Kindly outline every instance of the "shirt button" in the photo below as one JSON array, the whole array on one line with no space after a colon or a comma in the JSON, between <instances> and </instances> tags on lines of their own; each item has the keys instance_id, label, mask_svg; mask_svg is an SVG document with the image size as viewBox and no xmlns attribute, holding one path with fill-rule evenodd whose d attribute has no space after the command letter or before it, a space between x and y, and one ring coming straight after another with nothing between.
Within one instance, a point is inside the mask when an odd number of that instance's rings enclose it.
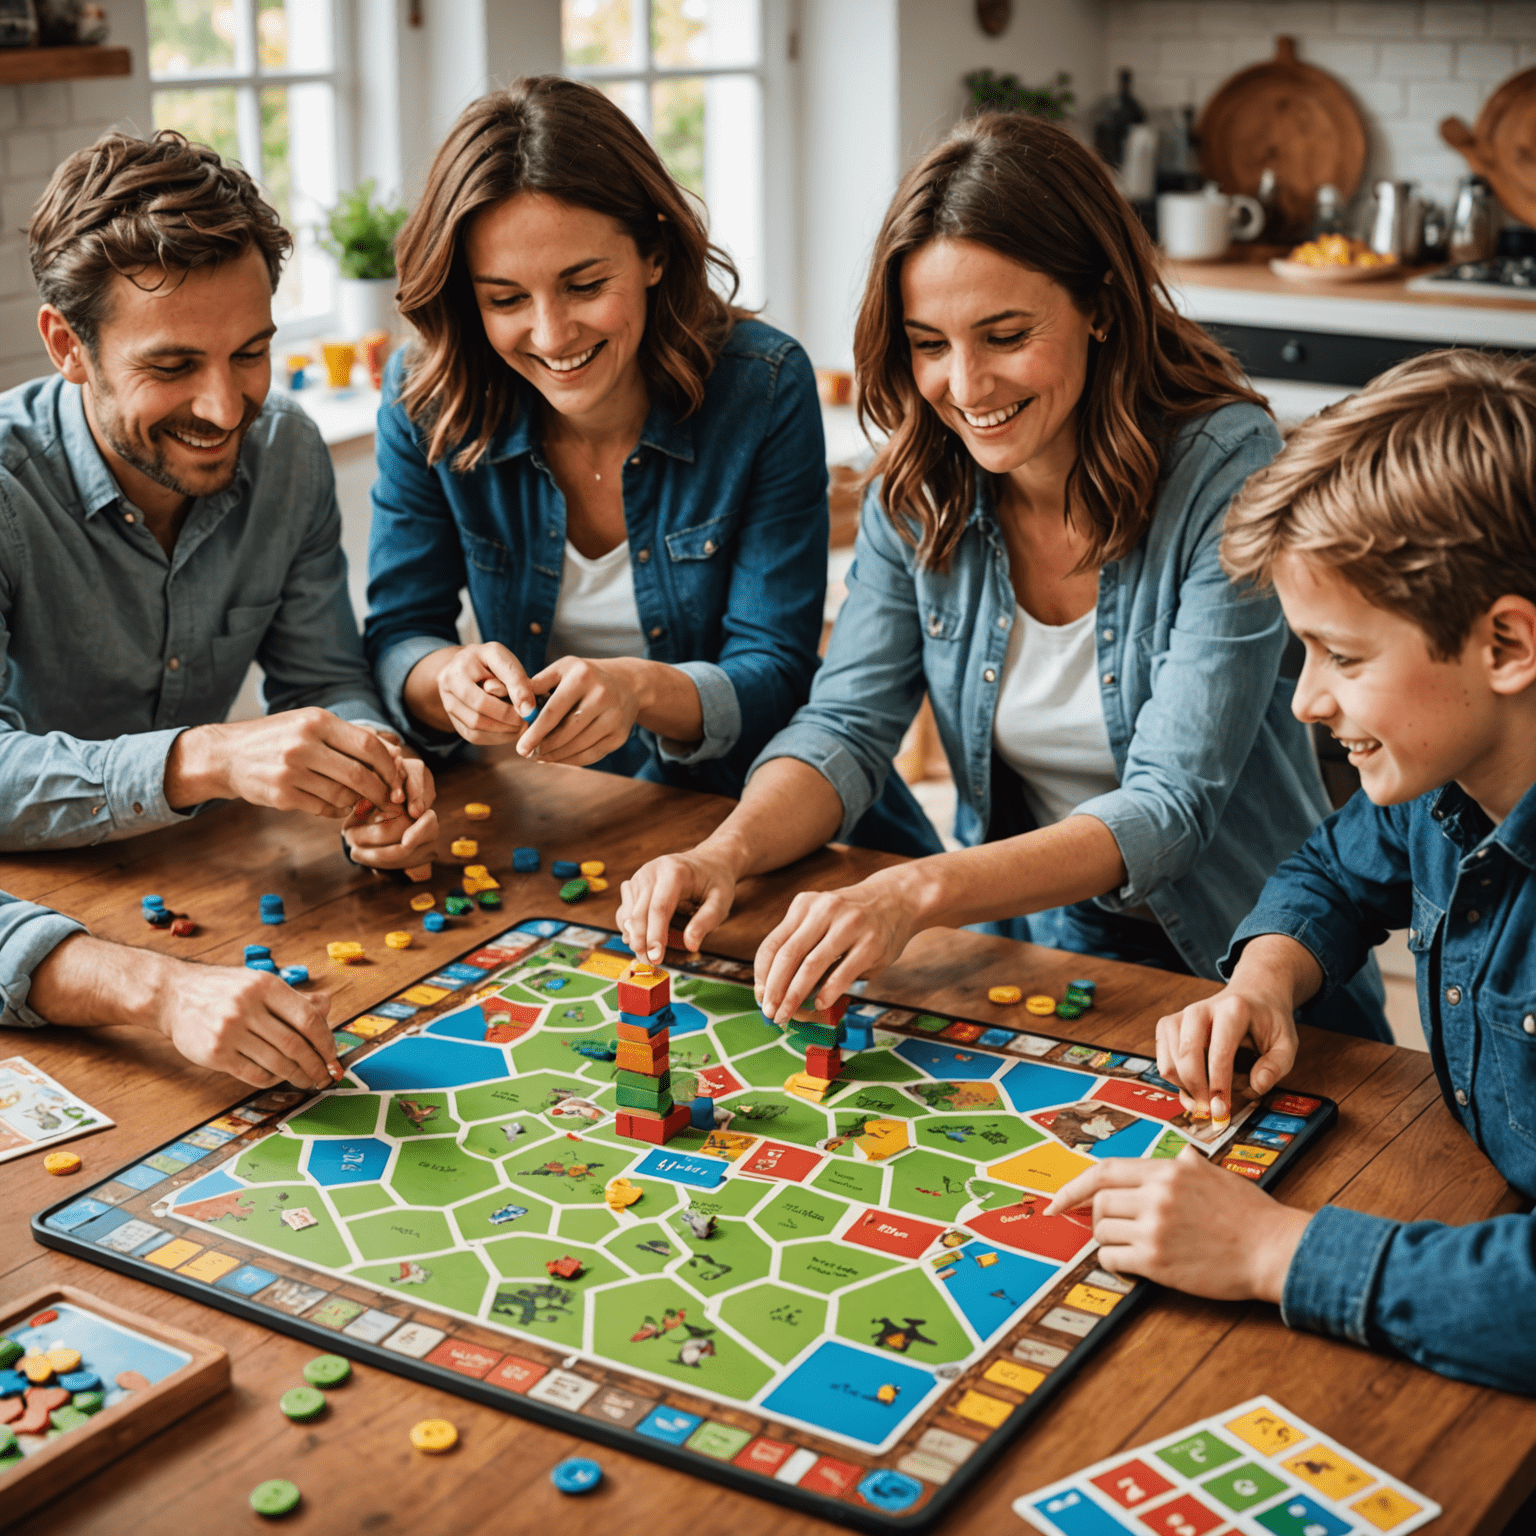
<instances>
[{"instance_id":1,"label":"shirt button","mask_svg":"<svg viewBox=\"0 0 1536 1536\"><path fill-rule=\"evenodd\" d=\"M1418 930L1414 929L1410 929L1408 933L1408 939L1409 943L1416 943L1419 937Z\"/></svg>"},{"instance_id":2,"label":"shirt button","mask_svg":"<svg viewBox=\"0 0 1536 1536\"><path fill-rule=\"evenodd\" d=\"M1453 985L1446 988L1445 995L1446 1001L1453 1006L1459 1004L1462 998L1462 990L1458 987Z\"/></svg>"},{"instance_id":3,"label":"shirt button","mask_svg":"<svg viewBox=\"0 0 1536 1536\"><path fill-rule=\"evenodd\" d=\"M1434 819L1438 821L1444 819L1444 812L1439 809L1435 809L1432 814Z\"/></svg>"},{"instance_id":4,"label":"shirt button","mask_svg":"<svg viewBox=\"0 0 1536 1536\"><path fill-rule=\"evenodd\" d=\"M180 664L179 658L175 657L171 657L167 662L167 669L173 672L179 670Z\"/></svg>"},{"instance_id":5,"label":"shirt button","mask_svg":"<svg viewBox=\"0 0 1536 1536\"><path fill-rule=\"evenodd\" d=\"M637 561L642 564L648 563L651 557L651 551L647 548L639 551L636 557Z\"/></svg>"},{"instance_id":6,"label":"shirt button","mask_svg":"<svg viewBox=\"0 0 1536 1536\"><path fill-rule=\"evenodd\" d=\"M1104 686L1113 686L1116 680L1114 672L1106 672L1102 677L1101 681Z\"/></svg>"},{"instance_id":7,"label":"shirt button","mask_svg":"<svg viewBox=\"0 0 1536 1536\"><path fill-rule=\"evenodd\" d=\"M1529 1035L1536 1035L1536 1015L1527 1014L1522 1021L1522 1027L1525 1033Z\"/></svg>"},{"instance_id":8,"label":"shirt button","mask_svg":"<svg viewBox=\"0 0 1536 1536\"><path fill-rule=\"evenodd\" d=\"M715 541L711 539L704 542L703 550L706 555L710 555L714 553L716 549Z\"/></svg>"},{"instance_id":9,"label":"shirt button","mask_svg":"<svg viewBox=\"0 0 1536 1536\"><path fill-rule=\"evenodd\" d=\"M1006 616L1000 616L997 621L997 626L1000 630L1004 630L1008 629L1011 620Z\"/></svg>"},{"instance_id":10,"label":"shirt button","mask_svg":"<svg viewBox=\"0 0 1536 1536\"><path fill-rule=\"evenodd\" d=\"M143 815L143 808L142 804L138 802L133 802L133 809L136 815Z\"/></svg>"},{"instance_id":11,"label":"shirt button","mask_svg":"<svg viewBox=\"0 0 1536 1536\"><path fill-rule=\"evenodd\" d=\"M1474 924L1478 922L1481 915L1478 910L1472 909L1467 914L1467 919L1469 923Z\"/></svg>"},{"instance_id":12,"label":"shirt button","mask_svg":"<svg viewBox=\"0 0 1536 1536\"><path fill-rule=\"evenodd\" d=\"M660 638L664 632L663 627L658 625L653 627L649 632L649 636L653 639Z\"/></svg>"},{"instance_id":13,"label":"shirt button","mask_svg":"<svg viewBox=\"0 0 1536 1536\"><path fill-rule=\"evenodd\" d=\"M983 672L984 680L988 683L994 683L996 676L995 669L988 668Z\"/></svg>"},{"instance_id":14,"label":"shirt button","mask_svg":"<svg viewBox=\"0 0 1536 1536\"><path fill-rule=\"evenodd\" d=\"M1468 1103L1468 1095L1464 1089L1457 1089L1455 1092L1455 1099L1459 1106L1465 1107Z\"/></svg>"},{"instance_id":15,"label":"shirt button","mask_svg":"<svg viewBox=\"0 0 1536 1536\"><path fill-rule=\"evenodd\" d=\"M530 623L529 628L531 633L537 635L543 633L542 626L539 622L535 621Z\"/></svg>"},{"instance_id":16,"label":"shirt button","mask_svg":"<svg viewBox=\"0 0 1536 1536\"><path fill-rule=\"evenodd\" d=\"M640 454L636 454L630 458L629 463L632 465L638 465L640 461Z\"/></svg>"},{"instance_id":17,"label":"shirt button","mask_svg":"<svg viewBox=\"0 0 1536 1536\"><path fill-rule=\"evenodd\" d=\"M135 516L132 512L124 513L125 522L131 525L136 521Z\"/></svg>"},{"instance_id":18,"label":"shirt button","mask_svg":"<svg viewBox=\"0 0 1536 1536\"><path fill-rule=\"evenodd\" d=\"M1477 851L1476 856L1478 859L1482 859L1486 857L1489 849L1484 848Z\"/></svg>"},{"instance_id":19,"label":"shirt button","mask_svg":"<svg viewBox=\"0 0 1536 1536\"><path fill-rule=\"evenodd\" d=\"M1102 632L1102 639L1107 642L1112 642L1114 638L1114 632L1112 628L1105 628Z\"/></svg>"}]
</instances>

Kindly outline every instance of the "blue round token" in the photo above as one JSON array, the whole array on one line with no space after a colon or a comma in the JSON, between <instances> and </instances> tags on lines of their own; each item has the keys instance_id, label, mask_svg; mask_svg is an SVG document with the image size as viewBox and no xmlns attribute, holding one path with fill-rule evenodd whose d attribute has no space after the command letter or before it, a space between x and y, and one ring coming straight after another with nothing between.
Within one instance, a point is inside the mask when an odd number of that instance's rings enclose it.
<instances>
[{"instance_id":1,"label":"blue round token","mask_svg":"<svg viewBox=\"0 0 1536 1536\"><path fill-rule=\"evenodd\" d=\"M72 1394L99 1390L102 1384L97 1373L84 1369L64 1374L58 1378L58 1385Z\"/></svg>"},{"instance_id":2,"label":"blue round token","mask_svg":"<svg viewBox=\"0 0 1536 1536\"><path fill-rule=\"evenodd\" d=\"M567 1494L583 1494L595 1489L603 1478L602 1468L596 1461L585 1458L570 1458L557 1465L551 1472L551 1481L558 1490Z\"/></svg>"}]
</instances>

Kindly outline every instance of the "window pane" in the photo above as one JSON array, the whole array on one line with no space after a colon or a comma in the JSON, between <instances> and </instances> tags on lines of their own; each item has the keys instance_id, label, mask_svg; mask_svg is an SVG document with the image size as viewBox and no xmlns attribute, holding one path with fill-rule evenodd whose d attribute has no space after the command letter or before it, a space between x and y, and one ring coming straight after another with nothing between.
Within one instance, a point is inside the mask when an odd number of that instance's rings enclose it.
<instances>
[{"instance_id":1,"label":"window pane","mask_svg":"<svg viewBox=\"0 0 1536 1536\"><path fill-rule=\"evenodd\" d=\"M658 81L652 88L652 141L668 170L680 184L701 198L704 194L705 128L705 96L703 80L698 77Z\"/></svg>"},{"instance_id":2,"label":"window pane","mask_svg":"<svg viewBox=\"0 0 1536 1536\"><path fill-rule=\"evenodd\" d=\"M153 121L156 129L169 128L179 131L191 141L213 147L225 160L240 161L236 109L236 94L233 88L162 90L153 93Z\"/></svg>"},{"instance_id":3,"label":"window pane","mask_svg":"<svg viewBox=\"0 0 1536 1536\"><path fill-rule=\"evenodd\" d=\"M731 255L741 276L740 302L756 308L766 301L763 265L762 105L759 81L751 75L709 77L704 83L704 153L703 194L708 208L711 239Z\"/></svg>"},{"instance_id":4,"label":"window pane","mask_svg":"<svg viewBox=\"0 0 1536 1536\"><path fill-rule=\"evenodd\" d=\"M319 83L284 87L264 87L259 94L264 191L295 240L295 253L285 268L274 303L275 318L284 320L329 309L331 302L331 269L315 238L326 212L336 202L337 192L334 158L334 98L331 86Z\"/></svg>"},{"instance_id":5,"label":"window pane","mask_svg":"<svg viewBox=\"0 0 1536 1536\"><path fill-rule=\"evenodd\" d=\"M331 15L328 0L256 0L257 48L260 67L265 70L287 69L309 71L328 70L331 66Z\"/></svg>"},{"instance_id":6,"label":"window pane","mask_svg":"<svg viewBox=\"0 0 1536 1536\"><path fill-rule=\"evenodd\" d=\"M646 60L634 58L633 37L634 16L630 0L562 0L562 34L564 58L566 66L624 66L635 63L644 68Z\"/></svg>"},{"instance_id":7,"label":"window pane","mask_svg":"<svg viewBox=\"0 0 1536 1536\"><path fill-rule=\"evenodd\" d=\"M592 85L613 101L644 131L648 133L650 125L650 96L648 88L643 81L592 81Z\"/></svg>"},{"instance_id":8,"label":"window pane","mask_svg":"<svg viewBox=\"0 0 1536 1536\"><path fill-rule=\"evenodd\" d=\"M652 0L652 43L656 64L667 67L686 67L696 65L753 65L759 61L758 17L760 0Z\"/></svg>"},{"instance_id":9,"label":"window pane","mask_svg":"<svg viewBox=\"0 0 1536 1536\"><path fill-rule=\"evenodd\" d=\"M148 0L148 19L150 70L154 76L183 74L194 70L233 69L236 61L237 22L235 0Z\"/></svg>"}]
</instances>

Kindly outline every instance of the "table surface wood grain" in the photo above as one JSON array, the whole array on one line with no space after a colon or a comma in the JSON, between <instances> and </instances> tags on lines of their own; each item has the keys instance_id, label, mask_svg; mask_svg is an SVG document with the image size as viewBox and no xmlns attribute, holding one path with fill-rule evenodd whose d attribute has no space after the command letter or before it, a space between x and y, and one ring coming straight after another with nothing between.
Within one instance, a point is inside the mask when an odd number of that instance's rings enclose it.
<instances>
[{"instance_id":1,"label":"table surface wood grain","mask_svg":"<svg viewBox=\"0 0 1536 1536\"><path fill-rule=\"evenodd\" d=\"M0 1304L44 1284L67 1283L217 1341L231 1354L234 1387L16 1528L21 1533L201 1533L259 1528L245 1498L265 1478L291 1477L305 1501L284 1526L296 1532L506 1533L510 1531L711 1530L737 1536L804 1536L836 1527L610 1449L600 1449L605 1484L577 1505L551 1487L549 1469L585 1443L511 1415L363 1366L314 1425L291 1425L275 1406L314 1351L302 1342L35 1244L27 1221L68 1191L34 1155L6 1165L0 1215ZM502 883L506 906L400 952L383 947L383 933L409 922L408 890L344 862L334 826L230 804L177 828L93 849L0 857L0 888L80 917L99 935L212 963L240 964L246 942L270 942L282 963L306 963L341 1021L429 973L482 935L558 909L550 858L604 858L612 885L571 913L598 926L611 924L622 878L651 855L692 844L725 816L729 802L580 770L532 766L497 755L440 774L440 807L448 835L474 835ZM1160 1295L1096 1355L942 1526L946 1533L1027 1530L1009 1508L1020 1494L1262 1391L1444 1505L1437 1532L1493 1536L1536 1484L1536 1401L1443 1379L1403 1361L1284 1328L1274 1307ZM1312 1210L1329 1201L1398 1218L1466 1223L1521 1208L1518 1199L1445 1110L1427 1054L1306 1029L1292 1084L1338 1100L1341 1122L1280 1190L1286 1202ZM92 1181L245 1097L239 1083L188 1065L148 1030L48 1028L4 1041L116 1120L116 1128L75 1143ZM1084 966L1081 957L943 929L923 936L869 988L871 996L997 1022L1016 1022L985 995L999 981L1052 992ZM1148 1052L1158 1016L1214 989L1205 981L1095 960L1099 1006L1074 1027L1081 1038L1126 1051ZM710 942L711 950L747 959L797 889L840 886L892 861L880 854L832 848L741 888L734 914ZM182 941L144 926L137 898L151 890L198 921L197 935ZM406 1431L419 1419L443 1416L459 1425L461 1445L440 1459L413 1452ZM326 961L326 941L362 939L368 963L343 969ZM543 850L545 874L511 876L510 850L526 842ZM287 925L261 928L256 897L268 889L285 893ZM467 823L461 806L478 799L494 807L490 821Z\"/></svg>"}]
</instances>

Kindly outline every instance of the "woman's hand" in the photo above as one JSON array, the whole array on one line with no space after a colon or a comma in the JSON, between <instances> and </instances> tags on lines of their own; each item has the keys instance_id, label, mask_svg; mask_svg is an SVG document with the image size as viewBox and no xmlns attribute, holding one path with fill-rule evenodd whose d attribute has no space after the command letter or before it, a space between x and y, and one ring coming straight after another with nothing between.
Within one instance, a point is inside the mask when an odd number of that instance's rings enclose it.
<instances>
[{"instance_id":1,"label":"woman's hand","mask_svg":"<svg viewBox=\"0 0 1536 1536\"><path fill-rule=\"evenodd\" d=\"M466 740L479 745L497 745L518 740L527 729L526 719L536 708L536 695L520 662L508 648L494 641L469 646L444 647L427 655L412 670L405 684L404 699L410 714L439 730L452 730Z\"/></svg>"},{"instance_id":2,"label":"woman's hand","mask_svg":"<svg viewBox=\"0 0 1536 1536\"><path fill-rule=\"evenodd\" d=\"M549 664L528 683L532 693L548 696L517 745L518 755L542 762L581 766L591 764L624 745L650 697L649 674L655 664L636 658L590 659L568 656Z\"/></svg>"},{"instance_id":3,"label":"woman's hand","mask_svg":"<svg viewBox=\"0 0 1536 1536\"><path fill-rule=\"evenodd\" d=\"M696 909L683 930L685 947L694 953L702 948L705 938L726 918L733 902L738 875L734 861L702 844L686 854L664 856L642 865L630 879L623 881L617 921L624 940L637 955L658 964L664 959L668 932L678 907L685 902Z\"/></svg>"},{"instance_id":4,"label":"woman's hand","mask_svg":"<svg viewBox=\"0 0 1536 1536\"><path fill-rule=\"evenodd\" d=\"M1254 1093L1264 1093L1288 1075L1294 1065L1299 1043L1289 995L1279 997L1233 983L1218 993L1159 1020L1156 1031L1158 1072L1179 1087L1186 1107L1199 1118L1230 1119L1234 1057L1246 1043L1260 1054L1248 1077Z\"/></svg>"},{"instance_id":5,"label":"woman's hand","mask_svg":"<svg viewBox=\"0 0 1536 1536\"><path fill-rule=\"evenodd\" d=\"M755 988L762 1010L780 1024L816 994L810 1006L829 1007L859 978L896 960L916 930L916 903L902 891L899 869L880 872L853 886L829 892L802 892L793 899L785 918L764 940L755 958Z\"/></svg>"}]
</instances>

